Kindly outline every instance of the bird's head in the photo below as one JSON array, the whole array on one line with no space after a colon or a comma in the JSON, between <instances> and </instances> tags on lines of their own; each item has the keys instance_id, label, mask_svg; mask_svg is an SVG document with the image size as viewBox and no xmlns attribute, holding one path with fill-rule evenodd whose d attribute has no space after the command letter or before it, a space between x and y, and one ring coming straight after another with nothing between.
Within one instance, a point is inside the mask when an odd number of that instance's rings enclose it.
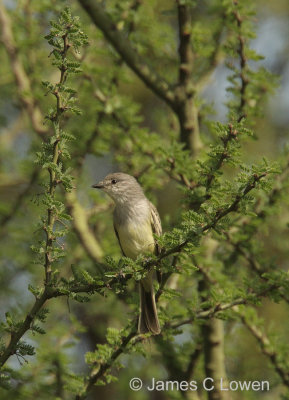
<instances>
[{"instance_id":1,"label":"bird's head","mask_svg":"<svg viewBox=\"0 0 289 400\"><path fill-rule=\"evenodd\" d=\"M136 197L143 196L143 192L141 187L133 176L123 173L117 172L119 173L113 173L108 175L102 180L91 186L94 188L101 189L106 193L117 203L123 203L131 198L132 200Z\"/></svg>"}]
</instances>

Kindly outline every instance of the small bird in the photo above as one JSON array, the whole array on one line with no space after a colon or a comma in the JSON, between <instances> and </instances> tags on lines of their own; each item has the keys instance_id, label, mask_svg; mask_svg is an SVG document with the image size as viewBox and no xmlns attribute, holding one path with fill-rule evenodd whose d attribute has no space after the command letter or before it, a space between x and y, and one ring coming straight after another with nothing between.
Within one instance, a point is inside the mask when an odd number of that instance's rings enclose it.
<instances>
[{"instance_id":1,"label":"small bird","mask_svg":"<svg viewBox=\"0 0 289 400\"><path fill-rule=\"evenodd\" d=\"M120 245L123 255L134 260L141 254L149 252L155 254L159 254L159 249L153 235L154 233L159 236L162 232L160 217L155 207L146 197L140 185L133 176L123 173L118 172L107 175L103 180L92 186L94 188L101 189L111 197L115 203L115 207L113 215L114 229ZM151 269L145 278L141 279L140 284L140 313L138 327L139 333L145 333L150 332L155 335L161 332L157 312L153 284L153 269Z\"/></svg>"}]
</instances>

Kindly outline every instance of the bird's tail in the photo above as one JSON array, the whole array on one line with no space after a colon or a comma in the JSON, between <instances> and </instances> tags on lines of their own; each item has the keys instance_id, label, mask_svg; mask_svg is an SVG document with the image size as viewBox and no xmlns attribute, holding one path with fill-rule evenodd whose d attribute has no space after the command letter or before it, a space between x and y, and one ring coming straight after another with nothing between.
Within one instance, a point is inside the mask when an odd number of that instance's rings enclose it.
<instances>
[{"instance_id":1,"label":"bird's tail","mask_svg":"<svg viewBox=\"0 0 289 400\"><path fill-rule=\"evenodd\" d=\"M138 327L139 333L146 333L150 332L155 335L158 335L161 331L157 313L155 298L153 284L152 274L150 271L147 278L141 280L140 285L140 313Z\"/></svg>"}]
</instances>

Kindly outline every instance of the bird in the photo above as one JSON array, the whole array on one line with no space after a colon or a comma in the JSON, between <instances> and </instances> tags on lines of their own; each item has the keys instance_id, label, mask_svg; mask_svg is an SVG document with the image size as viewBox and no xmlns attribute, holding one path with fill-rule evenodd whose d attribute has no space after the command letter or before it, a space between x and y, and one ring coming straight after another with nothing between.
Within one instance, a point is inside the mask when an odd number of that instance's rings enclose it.
<instances>
[{"instance_id":1,"label":"bird","mask_svg":"<svg viewBox=\"0 0 289 400\"><path fill-rule=\"evenodd\" d=\"M113 215L113 221L115 233L119 243L123 255L134 260L141 254L150 253L158 255L160 253L160 249L154 237L154 233L159 237L162 233L161 221L157 209L146 197L141 186L134 177L128 174L119 172L109 174L102 180L92 186L93 188L100 189L111 197L115 204ZM153 283L153 278L154 272L151 267L146 276L140 280L140 311L138 325L138 332L142 334L149 332L154 335L160 334L161 330L156 305Z\"/></svg>"}]
</instances>

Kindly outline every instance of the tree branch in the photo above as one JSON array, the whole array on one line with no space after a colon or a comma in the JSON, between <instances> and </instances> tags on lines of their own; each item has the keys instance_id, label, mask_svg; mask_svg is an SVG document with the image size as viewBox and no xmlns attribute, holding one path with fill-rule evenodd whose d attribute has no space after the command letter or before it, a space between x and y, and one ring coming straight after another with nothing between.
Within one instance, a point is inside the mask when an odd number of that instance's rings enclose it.
<instances>
[{"instance_id":1,"label":"tree branch","mask_svg":"<svg viewBox=\"0 0 289 400\"><path fill-rule=\"evenodd\" d=\"M128 39L124 36L122 32L118 31L115 25L108 14L108 13L103 10L103 6L100 2L89 0L79 0L79 2L86 11L94 23L103 33L106 38L113 46L125 62L151 90L167 103L171 108L175 109L175 98L174 93L169 84L161 77L143 60L132 46Z\"/></svg>"},{"instance_id":2,"label":"tree branch","mask_svg":"<svg viewBox=\"0 0 289 400\"><path fill-rule=\"evenodd\" d=\"M179 30L180 41L179 54L180 58L179 77L179 82L175 90L161 77L143 60L132 46L129 40L120 32L117 29L107 12L104 11L102 5L96 1L88 0L79 0L79 2L91 18L94 23L103 33L106 38L113 46L123 60L139 77L155 94L167 103L176 114L179 120L180 126L180 139L185 145L189 149L196 155L202 146L200 139L198 123L198 111L193 100L195 90L193 86L192 77L192 67L193 63L192 51L190 42L191 28L191 20L189 7L178 1L178 8Z\"/></svg>"},{"instance_id":3,"label":"tree branch","mask_svg":"<svg viewBox=\"0 0 289 400\"><path fill-rule=\"evenodd\" d=\"M241 315L241 319L243 323L252 334L257 340L260 346L262 353L268 358L269 358L275 369L277 373L280 377L285 385L289 388L289 370L286 371L280 362L280 358L277 352L273 350L272 344L271 344L269 339L256 325L252 324L246 319L244 315Z\"/></svg>"},{"instance_id":4,"label":"tree branch","mask_svg":"<svg viewBox=\"0 0 289 400\"><path fill-rule=\"evenodd\" d=\"M179 57L180 61L179 72L179 83L184 86L188 88L191 83L191 79L193 63L193 55L190 38L191 38L191 28L192 30L191 21L191 15L190 10L187 4L181 0L177 0L178 19L180 44L179 45Z\"/></svg>"},{"instance_id":5,"label":"tree branch","mask_svg":"<svg viewBox=\"0 0 289 400\"><path fill-rule=\"evenodd\" d=\"M248 247L248 242L250 242L255 234L258 232L260 225L254 226L254 229L251 228L248 234L246 234L246 224L243 223L240 228L239 234L242 230L245 235L245 239L234 241L232 237L229 232L223 232L226 238L228 243L234 248L229 258L234 257L237 253L246 260L252 271L253 271L264 281L268 282L270 280L263 274L267 272L266 268L262 267L256 259L256 256L252 253ZM287 161L282 172L277 178L277 182L274 186L273 189L269 195L265 204L260 210L255 209L256 214L256 218L265 222L267 215L267 208L270 207L270 208L276 204L282 193L283 186L282 184L288 177L288 172L289 164ZM289 300L285 293L280 293L283 298L288 304Z\"/></svg>"},{"instance_id":6,"label":"tree branch","mask_svg":"<svg viewBox=\"0 0 289 400\"><path fill-rule=\"evenodd\" d=\"M244 197L252 190L256 187L257 182L258 182L268 174L264 173L258 175L254 174L252 177L252 181L247 183L247 184L241 193L236 195L234 199L231 204L223 209L218 210L215 215L209 223L202 227L200 234L202 234L211 229L214 229L219 221L230 213L238 210L239 204ZM191 240L187 239L170 249L164 252L159 256L159 260L168 256L175 253L179 253ZM154 262L150 263L155 266Z\"/></svg>"},{"instance_id":7,"label":"tree branch","mask_svg":"<svg viewBox=\"0 0 289 400\"><path fill-rule=\"evenodd\" d=\"M181 132L180 140L184 143L187 149L190 149L195 156L202 146L200 138L198 119L198 111L196 107L194 99L195 89L192 78L193 66L193 55L191 41L191 14L189 5L181 0L177 0L179 35L180 44L179 45L179 81L176 90L176 101L177 105L176 112L179 120Z\"/></svg>"},{"instance_id":8,"label":"tree branch","mask_svg":"<svg viewBox=\"0 0 289 400\"><path fill-rule=\"evenodd\" d=\"M97 372L93 372L88 376L81 394L76 395L75 400L84 400L87 396L93 386L99 379L103 377L106 372L112 365L117 358L123 353L127 346L132 340L134 338L138 335L136 327L131 330L131 331L128 335L123 337L120 344L112 354L108 362L100 365Z\"/></svg>"},{"instance_id":9,"label":"tree branch","mask_svg":"<svg viewBox=\"0 0 289 400\"><path fill-rule=\"evenodd\" d=\"M93 283L82 285L71 286L67 287L67 285L62 288L56 288L46 285L45 290L42 296L36 300L36 302L31 311L25 319L25 323L18 328L11 336L11 341L4 353L0 359L4 364L10 355L14 354L17 344L20 339L30 327L31 323L42 306L48 298L63 296L72 293L89 292L87 293L97 292L101 292L106 288L118 284L122 281L122 283L131 278L131 274L128 274L124 277L117 276L108 281L101 284ZM240 202L256 185L256 183L266 175L265 173L258 175L254 174L241 193L237 195L231 204L222 210L219 210L215 215L212 221L203 226L198 235L201 235L210 229L212 229L217 225L218 221L231 212L237 210ZM249 299L237 299L232 302L227 304L219 304L208 310L201 310L195 314L192 318L181 322L176 325L172 326L176 328L185 324L190 323L196 318L211 318L220 311L224 311L237 305L247 303ZM146 270L152 266L159 266L162 259L172 254L179 253L190 241L190 239L186 239L185 241L167 251L165 251L156 259L145 261L141 266ZM276 285L273 285L262 292L256 295L258 296L263 296L269 289L276 288Z\"/></svg>"},{"instance_id":10,"label":"tree branch","mask_svg":"<svg viewBox=\"0 0 289 400\"><path fill-rule=\"evenodd\" d=\"M208 191L216 177L216 173L219 171L223 164L226 159L228 159L228 146L231 141L237 139L238 135L239 132L232 127L234 126L230 123L229 122L228 127L227 135L221 137L222 142L223 146L223 150L218 156L218 158L214 167L210 172L207 177L206 184L205 182L206 190L206 197L208 198L210 197L208 193Z\"/></svg>"},{"instance_id":11,"label":"tree branch","mask_svg":"<svg viewBox=\"0 0 289 400\"><path fill-rule=\"evenodd\" d=\"M96 373L93 368L86 380L85 386L81 393L76 396L74 400L84 400L88 396L89 392L94 384L96 384L98 380L102 378L108 370L112 367L113 363L126 349L127 345L131 343L132 339L134 338L137 340L132 344L135 344L142 340L142 335L137 335L136 322L135 325L128 334L122 338L121 343L114 351L109 360L103 364L96 366L98 368ZM191 324L194 320L199 319L210 319L219 313L236 307L242 304L247 304L248 301L245 299L236 299L230 303L220 304L207 310L200 309L195 313L194 317L184 320L174 324L168 324L163 327L163 332L167 329L176 329L182 326L187 324ZM194 364L199 354L200 349L197 347L195 352L192 355L191 361L188 366L188 373L194 368ZM256 293L256 297L263 297L267 292L263 291L259 293Z\"/></svg>"},{"instance_id":12,"label":"tree branch","mask_svg":"<svg viewBox=\"0 0 289 400\"><path fill-rule=\"evenodd\" d=\"M226 375L225 365L224 346L224 332L223 321L216 318L212 318L206 323L202 325L202 331L204 339L204 354L205 368L206 376L212 377L215 383L216 383L213 390L208 392L208 400L225 400L229 399L228 393L223 391L220 386L220 379L227 380Z\"/></svg>"},{"instance_id":13,"label":"tree branch","mask_svg":"<svg viewBox=\"0 0 289 400\"><path fill-rule=\"evenodd\" d=\"M247 58L245 54L245 39L242 35L242 28L243 20L240 14L237 10L233 10L233 14L236 20L239 33L238 34L238 38L239 46L238 51L240 62L240 78L241 82L240 95L240 103L238 109L238 113L239 121L245 117L246 117L246 112L245 108L246 104L246 89L249 83L249 79L246 75L247 65Z\"/></svg>"},{"instance_id":14,"label":"tree branch","mask_svg":"<svg viewBox=\"0 0 289 400\"><path fill-rule=\"evenodd\" d=\"M44 118L33 97L30 80L25 71L18 53L16 45L13 36L10 19L4 8L0 0L0 19L2 31L2 40L8 54L18 90L19 98L31 122L34 131L45 141L47 140L47 135L49 131L47 127L43 125ZM66 198L67 204L70 208L71 214L75 220L73 224L76 233L80 240L80 242L90 257L94 262L98 262L102 256L102 251L100 246L93 234L90 230L87 221L87 217L84 210L78 202L74 193L67 193ZM15 203L12 211L1 219L1 226L9 222L21 204L23 199L29 191L31 186L38 176L38 169L32 173L30 184L20 194ZM61 113L58 93L54 93L58 103L58 116ZM64 71L61 71L60 85L64 78ZM90 145L94 138L92 135L85 148ZM82 166L82 158L78 154L78 163ZM57 149L57 142L55 146L55 152ZM55 186L52 182L52 188Z\"/></svg>"},{"instance_id":15,"label":"tree branch","mask_svg":"<svg viewBox=\"0 0 289 400\"><path fill-rule=\"evenodd\" d=\"M74 293L97 293L102 294L105 289L111 289L116 285L124 285L128 280L132 278L131 274L127 274L123 276L118 275L105 281L102 283L74 283L60 287L46 286L43 293L38 297L22 323L11 335L10 342L4 351L0 356L0 366L3 366L11 355L15 354L17 345L26 332L30 329L31 325L39 312L47 300L64 296L68 296ZM206 310L200 309L196 311L192 317L164 327L163 329L170 328L176 329L186 324L190 324L197 319L208 319L212 318L219 313L235 307L242 304L248 304L254 297L257 299L263 297L273 289L279 288L276 285L271 285L266 288L258 292L254 292L250 293L250 299L244 298L238 298L228 303L218 304ZM144 268L147 268L148 262L144 264ZM134 329L131 333L136 331ZM159 299L160 296L156 297Z\"/></svg>"},{"instance_id":16,"label":"tree branch","mask_svg":"<svg viewBox=\"0 0 289 400\"><path fill-rule=\"evenodd\" d=\"M49 297L49 293L50 289L46 287L43 293L35 302L30 312L26 316L23 322L17 330L11 333L10 340L6 348L0 356L0 368L4 365L10 356L14 355L16 352L17 346L19 342L23 336L30 328L34 320L41 309Z\"/></svg>"},{"instance_id":17,"label":"tree branch","mask_svg":"<svg viewBox=\"0 0 289 400\"><path fill-rule=\"evenodd\" d=\"M213 390L208 393L208 400L228 400L228 394L222 391L219 383L221 377L225 382L227 378L225 366L224 343L224 322L216 318L211 318L200 326L203 342L204 364L205 376L212 377L216 384ZM196 257L193 256L194 264L197 265L202 276L198 283L198 289L200 297L204 303L210 301L210 290L212 285L220 292L224 292L220 287L210 276L206 270L197 263ZM208 242L206 252L206 258L210 260L212 253L212 242Z\"/></svg>"},{"instance_id":18,"label":"tree branch","mask_svg":"<svg viewBox=\"0 0 289 400\"><path fill-rule=\"evenodd\" d=\"M11 66L18 90L19 99L29 116L34 130L44 139L48 129L44 126L41 112L35 100L32 95L32 90L29 79L20 59L13 35L10 19L1 0L0 1L0 27L2 36L1 39L10 60Z\"/></svg>"}]
</instances>

